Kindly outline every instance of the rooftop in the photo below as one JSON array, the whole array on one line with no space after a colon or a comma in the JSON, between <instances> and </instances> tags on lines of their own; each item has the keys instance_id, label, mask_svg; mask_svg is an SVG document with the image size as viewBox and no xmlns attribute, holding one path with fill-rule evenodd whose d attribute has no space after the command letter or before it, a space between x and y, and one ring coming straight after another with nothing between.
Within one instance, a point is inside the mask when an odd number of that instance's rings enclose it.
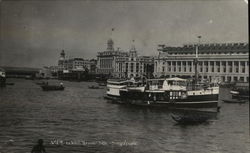
<instances>
[{"instance_id":1,"label":"rooftop","mask_svg":"<svg viewBox=\"0 0 250 153\"><path fill-rule=\"evenodd\" d=\"M244 53L249 52L249 44L247 43L223 43L221 44L215 43L211 44L200 44L199 47L199 53L214 53L212 52L218 53L235 52L239 53L240 52ZM157 50L160 51L171 53L195 53L195 48L197 44L186 44L180 47L174 47L162 45L158 45L160 48Z\"/></svg>"}]
</instances>

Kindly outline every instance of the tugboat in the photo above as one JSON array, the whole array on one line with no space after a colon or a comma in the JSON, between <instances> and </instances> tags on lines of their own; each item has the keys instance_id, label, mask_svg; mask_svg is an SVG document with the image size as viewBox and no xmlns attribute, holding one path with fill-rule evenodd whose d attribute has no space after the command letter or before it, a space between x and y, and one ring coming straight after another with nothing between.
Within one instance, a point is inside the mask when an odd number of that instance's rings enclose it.
<instances>
[{"instance_id":1,"label":"tugboat","mask_svg":"<svg viewBox=\"0 0 250 153\"><path fill-rule=\"evenodd\" d=\"M123 103L128 103L134 105L149 107L157 107L180 108L218 108L219 87L218 84L206 83L200 83L198 80L198 72L197 68L198 62L198 44L196 47L196 58L194 59L195 69L195 78L191 81L175 77L176 78L158 79L151 79L147 80L146 86L145 90L132 90L128 87L126 88L124 87L117 90L117 94L120 99ZM118 93L119 90L119 95Z\"/></svg>"}]
</instances>

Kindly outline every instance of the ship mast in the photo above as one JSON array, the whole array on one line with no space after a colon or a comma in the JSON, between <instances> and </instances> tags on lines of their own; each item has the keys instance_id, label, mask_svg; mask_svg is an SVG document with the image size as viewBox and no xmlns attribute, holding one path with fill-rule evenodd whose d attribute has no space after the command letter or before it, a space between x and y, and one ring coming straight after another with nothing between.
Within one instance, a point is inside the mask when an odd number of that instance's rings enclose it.
<instances>
[{"instance_id":1,"label":"ship mast","mask_svg":"<svg viewBox=\"0 0 250 153\"><path fill-rule=\"evenodd\" d=\"M195 50L196 48L195 52L196 50L195 55L196 53L194 61L195 69L195 82L194 80L195 86L198 82L198 78L199 80L198 75L198 49L200 42L201 36L198 36L198 40L199 40L197 45L196 46Z\"/></svg>"}]
</instances>

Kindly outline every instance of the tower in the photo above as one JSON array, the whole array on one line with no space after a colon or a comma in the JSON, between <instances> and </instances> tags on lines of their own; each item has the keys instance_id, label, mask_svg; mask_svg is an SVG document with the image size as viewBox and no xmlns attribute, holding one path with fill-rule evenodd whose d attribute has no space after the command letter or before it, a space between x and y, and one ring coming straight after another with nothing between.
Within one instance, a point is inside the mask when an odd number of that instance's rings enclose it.
<instances>
[{"instance_id":1,"label":"tower","mask_svg":"<svg viewBox=\"0 0 250 153\"><path fill-rule=\"evenodd\" d=\"M63 49L60 54L60 60L65 60L65 53Z\"/></svg>"},{"instance_id":2,"label":"tower","mask_svg":"<svg viewBox=\"0 0 250 153\"><path fill-rule=\"evenodd\" d=\"M107 42L107 50L110 51L114 51L114 43L112 39L110 38Z\"/></svg>"},{"instance_id":3,"label":"tower","mask_svg":"<svg viewBox=\"0 0 250 153\"><path fill-rule=\"evenodd\" d=\"M65 65L65 53L63 49L60 54L60 57L58 63L59 70L62 71L64 69Z\"/></svg>"},{"instance_id":4,"label":"tower","mask_svg":"<svg viewBox=\"0 0 250 153\"><path fill-rule=\"evenodd\" d=\"M134 42L135 42L133 39L132 43L133 42L131 46L131 48L129 52L130 56L133 58L137 57L137 53Z\"/></svg>"}]
</instances>

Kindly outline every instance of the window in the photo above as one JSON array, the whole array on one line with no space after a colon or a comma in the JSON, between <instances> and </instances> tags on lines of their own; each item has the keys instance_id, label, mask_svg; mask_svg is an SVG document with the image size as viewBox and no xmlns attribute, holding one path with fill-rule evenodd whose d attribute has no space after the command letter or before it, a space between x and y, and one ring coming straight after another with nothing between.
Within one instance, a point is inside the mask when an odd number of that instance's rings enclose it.
<instances>
[{"instance_id":1,"label":"window","mask_svg":"<svg viewBox=\"0 0 250 153\"><path fill-rule=\"evenodd\" d=\"M136 72L139 72L139 63L136 63Z\"/></svg>"},{"instance_id":2,"label":"window","mask_svg":"<svg viewBox=\"0 0 250 153\"><path fill-rule=\"evenodd\" d=\"M239 73L239 69L240 68L236 67L235 72L238 73Z\"/></svg>"},{"instance_id":3,"label":"window","mask_svg":"<svg viewBox=\"0 0 250 153\"><path fill-rule=\"evenodd\" d=\"M131 72L134 72L134 63L131 63L131 67L130 65Z\"/></svg>"}]
</instances>

